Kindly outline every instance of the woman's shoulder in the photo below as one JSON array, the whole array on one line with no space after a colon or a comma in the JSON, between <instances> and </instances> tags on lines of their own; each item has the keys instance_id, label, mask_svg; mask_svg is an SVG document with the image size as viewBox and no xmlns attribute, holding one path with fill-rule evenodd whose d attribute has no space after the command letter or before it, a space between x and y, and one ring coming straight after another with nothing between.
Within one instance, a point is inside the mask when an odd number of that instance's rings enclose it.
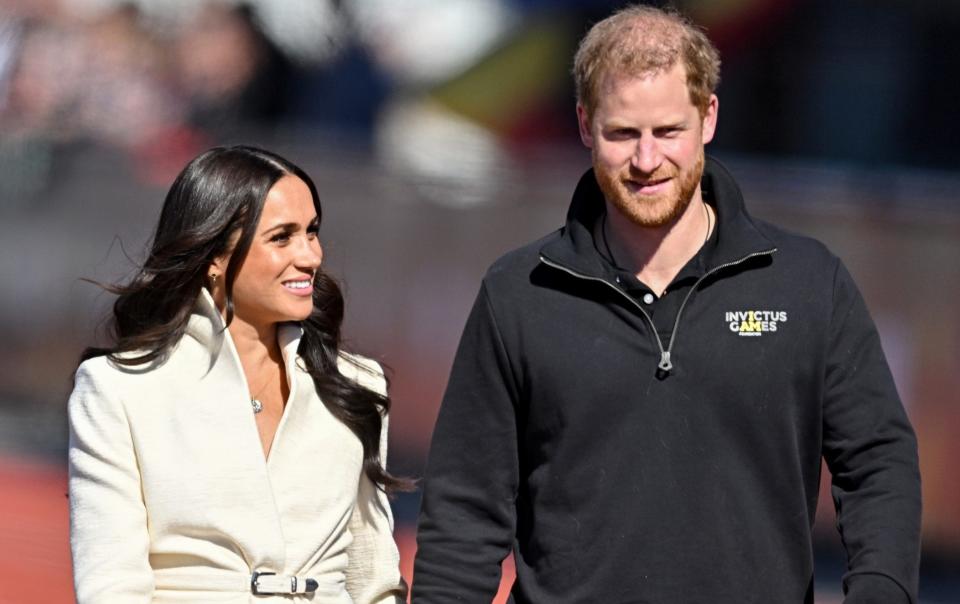
<instances>
[{"instance_id":1,"label":"woman's shoulder","mask_svg":"<svg viewBox=\"0 0 960 604\"><path fill-rule=\"evenodd\" d=\"M107 355L100 355L84 360L78 367L74 375L74 382L73 395L118 395L128 389L141 380L138 376L143 374L146 370L144 366L128 366L121 363Z\"/></svg>"},{"instance_id":2,"label":"woman's shoulder","mask_svg":"<svg viewBox=\"0 0 960 604\"><path fill-rule=\"evenodd\" d=\"M386 394L386 383L383 369L379 363L375 360L358 354L340 351L338 355L338 368L341 374L363 386L381 394Z\"/></svg>"},{"instance_id":3,"label":"woman's shoulder","mask_svg":"<svg viewBox=\"0 0 960 604\"><path fill-rule=\"evenodd\" d=\"M179 345L175 345L170 351L160 354L149 360L143 360L147 355L147 351L132 351L115 354L102 354L87 359L80 363L73 378L76 385L83 384L108 387L112 389L120 389L130 387L142 390L150 387L154 383L164 383L173 378L182 378L184 374L193 372L195 366L201 365L202 358L196 359Z\"/></svg>"},{"instance_id":4,"label":"woman's shoulder","mask_svg":"<svg viewBox=\"0 0 960 604\"><path fill-rule=\"evenodd\" d=\"M85 360L77 367L77 375L86 374L97 377L121 379L133 376L142 376L155 372L166 364L171 354L162 354L150 360L140 360L147 355L147 351L132 351L114 354L105 354L92 357Z\"/></svg>"},{"instance_id":5,"label":"woman's shoulder","mask_svg":"<svg viewBox=\"0 0 960 604\"><path fill-rule=\"evenodd\" d=\"M75 374L75 381L85 380L97 383L123 381L131 374L143 372L143 367L125 365L110 355L104 354L85 359L78 367ZM120 355L119 359L124 360L128 355Z\"/></svg>"},{"instance_id":6,"label":"woman's shoulder","mask_svg":"<svg viewBox=\"0 0 960 604\"><path fill-rule=\"evenodd\" d=\"M84 360L78 367L74 375L73 384L73 389L68 402L71 417L76 416L80 408L95 408L101 410L118 405L120 400L125 398L124 393L130 389L128 373L123 367L107 355L99 355Z\"/></svg>"}]
</instances>

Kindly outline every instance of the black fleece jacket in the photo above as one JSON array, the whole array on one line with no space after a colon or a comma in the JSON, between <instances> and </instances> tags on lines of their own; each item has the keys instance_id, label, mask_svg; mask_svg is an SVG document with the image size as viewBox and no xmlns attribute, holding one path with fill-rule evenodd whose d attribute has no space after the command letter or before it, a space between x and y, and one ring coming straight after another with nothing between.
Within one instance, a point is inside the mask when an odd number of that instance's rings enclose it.
<instances>
[{"instance_id":1,"label":"black fleece jacket","mask_svg":"<svg viewBox=\"0 0 960 604\"><path fill-rule=\"evenodd\" d=\"M714 237L653 303L644 286L604 260L592 235L605 203L590 171L577 187L565 228L499 259L487 273L464 331L435 430L424 483L413 591L413 602L489 602L497 587L502 559L513 549L518 567L513 600L548 604L580 602L670 604L813 603L813 561L811 539L822 457L830 467L839 528L850 561L844 582L847 603L916 603L920 521L920 482L915 438L896 391L873 322L847 270L822 244L748 217L736 183L720 164L709 158L703 181L704 198L719 215Z\"/></svg>"}]
</instances>

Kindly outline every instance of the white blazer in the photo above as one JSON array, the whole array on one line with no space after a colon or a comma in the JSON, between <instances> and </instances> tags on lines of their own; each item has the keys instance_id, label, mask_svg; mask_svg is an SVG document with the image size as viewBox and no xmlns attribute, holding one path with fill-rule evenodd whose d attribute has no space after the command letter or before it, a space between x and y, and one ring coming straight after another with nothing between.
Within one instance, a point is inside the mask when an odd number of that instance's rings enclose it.
<instances>
[{"instance_id":1,"label":"white blazer","mask_svg":"<svg viewBox=\"0 0 960 604\"><path fill-rule=\"evenodd\" d=\"M393 521L388 501L362 471L362 445L353 433L327 411L296 353L301 333L299 325L289 323L278 330L291 392L268 457L264 457L242 368L234 344L206 290L198 301L184 336L164 363L143 368L120 367L99 356L80 365L69 404L69 489L74 580L78 603L267 602L314 602L334 604L404 602L406 588L398 569L399 555L392 537ZM252 596L250 575L255 571L314 580L320 585L313 594ZM341 373L382 394L386 385L380 366L366 358L340 358ZM386 460L387 421L384 417L380 460Z\"/></svg>"}]
</instances>

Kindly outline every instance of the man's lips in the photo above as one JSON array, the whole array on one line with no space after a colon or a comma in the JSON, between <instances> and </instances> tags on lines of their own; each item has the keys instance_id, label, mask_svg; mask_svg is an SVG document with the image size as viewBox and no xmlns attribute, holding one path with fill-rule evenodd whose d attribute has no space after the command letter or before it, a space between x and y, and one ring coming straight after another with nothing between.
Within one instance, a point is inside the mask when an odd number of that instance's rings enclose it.
<instances>
[{"instance_id":1,"label":"man's lips","mask_svg":"<svg viewBox=\"0 0 960 604\"><path fill-rule=\"evenodd\" d=\"M664 190L668 185L673 177L666 177L664 178L648 179L644 180L630 179L624 180L624 184L628 190L634 193L645 194L655 194Z\"/></svg>"}]
</instances>

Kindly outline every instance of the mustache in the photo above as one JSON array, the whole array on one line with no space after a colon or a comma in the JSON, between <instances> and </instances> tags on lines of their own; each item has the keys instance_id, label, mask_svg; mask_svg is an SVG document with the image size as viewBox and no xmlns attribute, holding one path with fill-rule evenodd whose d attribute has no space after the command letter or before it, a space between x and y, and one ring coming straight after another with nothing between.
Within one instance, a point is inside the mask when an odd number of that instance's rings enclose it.
<instances>
[{"instance_id":1,"label":"mustache","mask_svg":"<svg viewBox=\"0 0 960 604\"><path fill-rule=\"evenodd\" d=\"M647 182L663 180L676 177L679 173L676 169L669 167L663 167L650 173L639 170L632 166L628 166L620 175L626 179Z\"/></svg>"}]
</instances>

